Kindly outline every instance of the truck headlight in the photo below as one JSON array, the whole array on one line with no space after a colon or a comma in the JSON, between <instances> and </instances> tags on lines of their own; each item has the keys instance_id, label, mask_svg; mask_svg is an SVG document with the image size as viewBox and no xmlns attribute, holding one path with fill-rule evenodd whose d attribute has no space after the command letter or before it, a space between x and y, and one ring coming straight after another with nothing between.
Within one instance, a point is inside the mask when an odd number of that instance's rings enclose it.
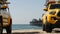
<instances>
[{"instance_id":1,"label":"truck headlight","mask_svg":"<svg viewBox=\"0 0 60 34\"><path fill-rule=\"evenodd\" d=\"M48 13L54 15L55 15L56 12L52 11L50 12Z\"/></svg>"},{"instance_id":2,"label":"truck headlight","mask_svg":"<svg viewBox=\"0 0 60 34\"><path fill-rule=\"evenodd\" d=\"M51 17L51 20L57 20L57 18L55 17Z\"/></svg>"}]
</instances>

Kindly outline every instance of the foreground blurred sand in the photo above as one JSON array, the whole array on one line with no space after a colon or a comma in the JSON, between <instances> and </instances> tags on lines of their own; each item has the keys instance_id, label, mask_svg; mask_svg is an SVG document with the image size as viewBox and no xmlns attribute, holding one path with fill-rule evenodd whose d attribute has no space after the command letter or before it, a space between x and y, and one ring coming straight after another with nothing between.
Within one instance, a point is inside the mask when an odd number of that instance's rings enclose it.
<instances>
[{"instance_id":1,"label":"foreground blurred sand","mask_svg":"<svg viewBox=\"0 0 60 34\"><path fill-rule=\"evenodd\" d=\"M12 30L12 34L60 34L60 33L53 32L51 33L46 33L44 30L43 32L41 28L41 30L30 29L26 29L24 30ZM6 31L3 31L3 33L6 33Z\"/></svg>"}]
</instances>

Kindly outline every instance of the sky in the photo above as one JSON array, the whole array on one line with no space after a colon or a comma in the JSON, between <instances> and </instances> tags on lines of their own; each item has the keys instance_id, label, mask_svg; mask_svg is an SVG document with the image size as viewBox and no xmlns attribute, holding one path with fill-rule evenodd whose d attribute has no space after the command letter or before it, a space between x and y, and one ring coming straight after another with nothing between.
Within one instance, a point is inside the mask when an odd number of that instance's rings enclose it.
<instances>
[{"instance_id":1,"label":"sky","mask_svg":"<svg viewBox=\"0 0 60 34\"><path fill-rule=\"evenodd\" d=\"M43 8L44 8L45 0L7 0L12 4L9 4L10 12L12 19L12 24L29 24L30 21L32 21L32 19L37 19L41 18L43 13L44 13Z\"/></svg>"}]
</instances>

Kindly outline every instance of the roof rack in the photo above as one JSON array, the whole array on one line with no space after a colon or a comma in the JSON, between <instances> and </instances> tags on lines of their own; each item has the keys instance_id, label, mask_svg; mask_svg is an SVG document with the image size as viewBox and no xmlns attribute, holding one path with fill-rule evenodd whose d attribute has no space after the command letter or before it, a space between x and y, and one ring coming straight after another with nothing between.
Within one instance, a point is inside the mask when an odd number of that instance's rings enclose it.
<instances>
[{"instance_id":1,"label":"roof rack","mask_svg":"<svg viewBox=\"0 0 60 34\"><path fill-rule=\"evenodd\" d=\"M58 2L59 4L60 0L46 0L45 6L47 6L49 4L57 2Z\"/></svg>"},{"instance_id":2,"label":"roof rack","mask_svg":"<svg viewBox=\"0 0 60 34\"><path fill-rule=\"evenodd\" d=\"M8 0L0 0L0 4L9 4L11 3L6 1Z\"/></svg>"}]
</instances>

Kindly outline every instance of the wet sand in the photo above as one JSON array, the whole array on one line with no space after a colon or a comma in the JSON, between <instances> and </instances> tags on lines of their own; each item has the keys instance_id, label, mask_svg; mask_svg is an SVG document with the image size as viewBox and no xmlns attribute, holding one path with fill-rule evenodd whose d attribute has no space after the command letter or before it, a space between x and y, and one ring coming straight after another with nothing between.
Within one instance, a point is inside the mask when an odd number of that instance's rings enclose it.
<instances>
[{"instance_id":1,"label":"wet sand","mask_svg":"<svg viewBox=\"0 0 60 34\"><path fill-rule=\"evenodd\" d=\"M12 34L60 34L60 32L56 32L48 33L44 31L40 30L28 29L26 30L12 30ZM3 33L6 34L5 30Z\"/></svg>"}]
</instances>

